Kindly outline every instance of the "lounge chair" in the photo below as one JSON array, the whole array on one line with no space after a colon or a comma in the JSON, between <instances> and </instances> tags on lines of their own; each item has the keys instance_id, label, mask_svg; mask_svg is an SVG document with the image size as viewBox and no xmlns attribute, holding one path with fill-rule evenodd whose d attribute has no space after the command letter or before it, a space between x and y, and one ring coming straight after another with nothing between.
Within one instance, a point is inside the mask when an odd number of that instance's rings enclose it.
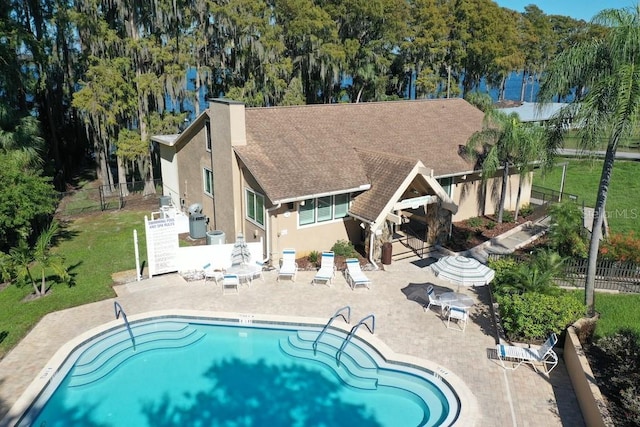
<instances>
[{"instance_id":1,"label":"lounge chair","mask_svg":"<svg viewBox=\"0 0 640 427\"><path fill-rule=\"evenodd\" d=\"M362 272L358 259L354 258L346 259L346 264L347 268L345 271L346 278L348 282L352 289L354 289L358 286L364 286L370 290L371 283L370 279Z\"/></svg>"},{"instance_id":2,"label":"lounge chair","mask_svg":"<svg viewBox=\"0 0 640 427\"><path fill-rule=\"evenodd\" d=\"M296 277L297 271L296 257L296 253L295 249L284 249L283 252L282 262L277 277L277 281L279 281L281 277L287 277L294 281Z\"/></svg>"},{"instance_id":3,"label":"lounge chair","mask_svg":"<svg viewBox=\"0 0 640 427\"><path fill-rule=\"evenodd\" d=\"M235 290L235 294L239 294L239 288L240 282L238 274L224 274L222 284L223 294L226 294L228 290Z\"/></svg>"},{"instance_id":4,"label":"lounge chair","mask_svg":"<svg viewBox=\"0 0 640 427\"><path fill-rule=\"evenodd\" d=\"M451 328L450 325L452 319L456 320L456 324L461 331L465 331L468 319L468 314L467 309L454 306L450 306L448 310L447 328Z\"/></svg>"},{"instance_id":5,"label":"lounge chair","mask_svg":"<svg viewBox=\"0 0 640 427\"><path fill-rule=\"evenodd\" d=\"M203 266L203 271L205 283L208 280L214 280L218 285L219 280L223 279L223 272L219 270L214 269L214 267L210 264L212 263L207 263L207 264Z\"/></svg>"},{"instance_id":6,"label":"lounge chair","mask_svg":"<svg viewBox=\"0 0 640 427\"><path fill-rule=\"evenodd\" d=\"M557 343L557 335L553 332L541 347L536 348L504 345L498 344L496 347L497 355L505 369L517 369L521 364L526 363L530 364L537 373L538 370L537 365L542 365L548 375L558 363L558 358L556 354L553 350L553 346ZM511 367L507 366L506 363L511 363Z\"/></svg>"},{"instance_id":7,"label":"lounge chair","mask_svg":"<svg viewBox=\"0 0 640 427\"><path fill-rule=\"evenodd\" d=\"M334 252L328 251L322 253L321 260L321 264L320 268L317 272L312 280L312 284L320 283L324 283L330 286L335 274Z\"/></svg>"},{"instance_id":8,"label":"lounge chair","mask_svg":"<svg viewBox=\"0 0 640 427\"><path fill-rule=\"evenodd\" d=\"M440 301L439 297L435 294L433 285L429 285L427 289L428 304L424 307L427 312L430 308L432 306L440 307L440 314L441 318L447 311L447 305Z\"/></svg>"}]
</instances>

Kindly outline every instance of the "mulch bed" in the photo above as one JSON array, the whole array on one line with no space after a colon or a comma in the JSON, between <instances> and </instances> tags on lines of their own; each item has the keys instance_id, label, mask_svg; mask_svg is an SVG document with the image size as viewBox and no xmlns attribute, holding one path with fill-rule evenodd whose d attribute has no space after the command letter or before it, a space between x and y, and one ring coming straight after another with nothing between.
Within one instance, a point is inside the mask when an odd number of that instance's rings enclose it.
<instances>
[{"instance_id":1,"label":"mulch bed","mask_svg":"<svg viewBox=\"0 0 640 427\"><path fill-rule=\"evenodd\" d=\"M528 221L528 217L519 217L517 222L505 222L498 224L494 216L484 216L478 217L480 221L479 226L476 219L454 222L452 225L451 238L441 246L455 252L461 252L473 248L502 234Z\"/></svg>"}]
</instances>

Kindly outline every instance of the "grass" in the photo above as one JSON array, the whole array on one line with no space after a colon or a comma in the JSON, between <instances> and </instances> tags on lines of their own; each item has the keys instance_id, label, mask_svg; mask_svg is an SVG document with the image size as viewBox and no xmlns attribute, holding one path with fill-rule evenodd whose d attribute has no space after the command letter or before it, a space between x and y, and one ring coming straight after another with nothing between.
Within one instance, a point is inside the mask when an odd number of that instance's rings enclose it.
<instances>
[{"instance_id":1,"label":"grass","mask_svg":"<svg viewBox=\"0 0 640 427\"><path fill-rule=\"evenodd\" d=\"M640 294L621 294L597 292L595 296L595 307L600 316L596 324L596 329L594 333L594 339L598 339L603 337L612 335L622 329L631 329L640 334L640 310L636 309L640 306ZM572 291L584 301L584 290Z\"/></svg>"},{"instance_id":2,"label":"grass","mask_svg":"<svg viewBox=\"0 0 640 427\"><path fill-rule=\"evenodd\" d=\"M636 235L640 235L640 203L636 195L640 190L640 162L615 160L606 206L607 219L612 233L627 233L633 230ZM566 159L567 167L564 192L577 195L580 202L584 201L587 206L594 206L596 199L603 164L602 160L590 160ZM559 190L562 176L562 168L558 166L546 175L542 175L540 171L535 172L533 184L550 189Z\"/></svg>"},{"instance_id":3,"label":"grass","mask_svg":"<svg viewBox=\"0 0 640 427\"><path fill-rule=\"evenodd\" d=\"M144 216L148 211L113 211L78 218L66 225L62 237L55 251L64 254L66 262L75 281L74 287L50 281L53 285L51 293L44 297L27 301L25 300L32 292L31 284L18 287L13 283L0 292L0 359L16 345L41 318L48 313L114 297L111 273L135 269L135 255L133 241L133 230L138 229L141 263L146 257L146 244L144 240Z\"/></svg>"},{"instance_id":4,"label":"grass","mask_svg":"<svg viewBox=\"0 0 640 427\"><path fill-rule=\"evenodd\" d=\"M618 151L631 152L638 153L640 150L639 138L637 134L635 136L622 139L619 145ZM571 131L565 135L563 139L563 148L572 149L579 149L582 147L576 131ZM602 138L599 143L592 149L598 151L606 151L608 139Z\"/></svg>"}]
</instances>

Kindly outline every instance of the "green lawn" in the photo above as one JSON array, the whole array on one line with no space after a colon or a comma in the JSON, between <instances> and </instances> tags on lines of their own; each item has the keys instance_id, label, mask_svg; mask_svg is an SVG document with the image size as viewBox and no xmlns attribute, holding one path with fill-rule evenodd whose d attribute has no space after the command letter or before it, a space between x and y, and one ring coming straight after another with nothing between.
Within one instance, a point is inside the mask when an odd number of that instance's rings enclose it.
<instances>
[{"instance_id":1,"label":"green lawn","mask_svg":"<svg viewBox=\"0 0 640 427\"><path fill-rule=\"evenodd\" d=\"M606 207L607 217L610 228L613 233L627 233L631 231L640 236L640 204L636 195L640 192L640 162L615 160ZM564 192L576 195L589 206L594 206L596 199L602 168L602 160L594 160L562 159L557 163L568 162L565 183ZM539 186L559 191L561 181L562 167L557 166L545 176L537 170L534 175L533 184Z\"/></svg>"},{"instance_id":2,"label":"green lawn","mask_svg":"<svg viewBox=\"0 0 640 427\"><path fill-rule=\"evenodd\" d=\"M596 325L595 335L595 339L614 334L621 329L627 328L635 331L640 335L640 310L637 309L640 307L640 294L621 294L597 292L595 296L595 301L596 311L601 315ZM580 295L580 299L584 300L584 290L572 291Z\"/></svg>"},{"instance_id":3,"label":"green lawn","mask_svg":"<svg viewBox=\"0 0 640 427\"><path fill-rule=\"evenodd\" d=\"M135 269L135 256L133 241L133 229L138 230L141 264L146 258L146 245L144 239L144 215L148 215L148 211L144 211L111 211L78 218L65 226L63 237L55 251L63 254L75 280L75 286L69 287L62 284L54 284L52 292L45 297L25 302L24 298L32 293L32 285L20 287L10 285L0 292L0 359L19 342L32 327L47 313L113 297L111 273Z\"/></svg>"}]
</instances>

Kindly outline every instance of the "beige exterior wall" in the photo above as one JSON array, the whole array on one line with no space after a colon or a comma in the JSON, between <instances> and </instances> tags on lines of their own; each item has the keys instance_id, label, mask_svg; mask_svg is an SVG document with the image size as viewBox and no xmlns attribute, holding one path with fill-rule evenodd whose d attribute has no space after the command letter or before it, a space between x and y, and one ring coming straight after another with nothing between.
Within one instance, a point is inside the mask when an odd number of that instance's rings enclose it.
<instances>
[{"instance_id":1,"label":"beige exterior wall","mask_svg":"<svg viewBox=\"0 0 640 427\"><path fill-rule=\"evenodd\" d=\"M180 192L178 167L177 162L174 162L175 156L175 148L167 146L163 144L158 144L160 152L160 160L162 175L163 192L161 193L165 196L170 196L174 206L180 207L181 191Z\"/></svg>"},{"instance_id":2,"label":"beige exterior wall","mask_svg":"<svg viewBox=\"0 0 640 427\"><path fill-rule=\"evenodd\" d=\"M461 221L470 218L485 215L492 215L498 211L501 187L501 177L490 178L484 184L478 173L464 177L455 177L452 189L453 193L452 198L458 206L458 211L453 217L454 222ZM505 201L505 209L510 211L515 210L519 180L519 175L511 175L507 185L507 193ZM531 178L523 182L520 204L521 207L530 202Z\"/></svg>"}]
</instances>

